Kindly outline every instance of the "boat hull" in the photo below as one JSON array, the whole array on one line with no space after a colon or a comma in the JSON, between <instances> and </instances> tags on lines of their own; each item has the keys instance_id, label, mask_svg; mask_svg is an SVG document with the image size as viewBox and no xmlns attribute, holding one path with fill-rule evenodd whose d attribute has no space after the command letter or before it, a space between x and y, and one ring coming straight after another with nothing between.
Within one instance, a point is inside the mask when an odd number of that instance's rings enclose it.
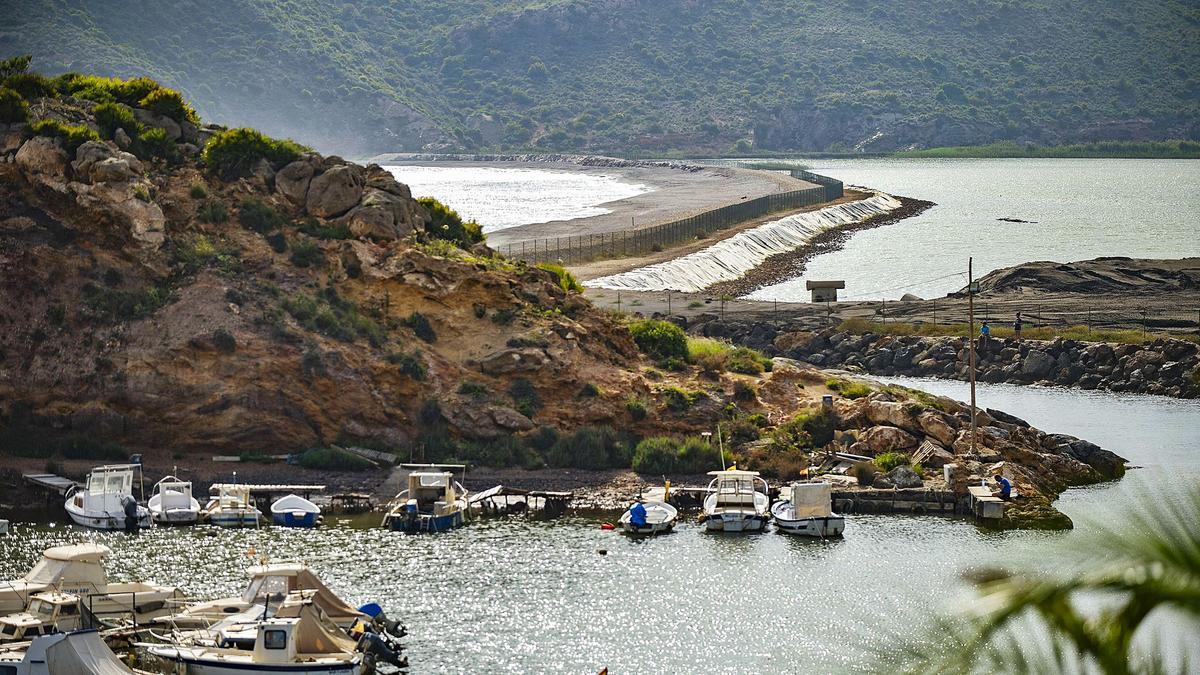
<instances>
[{"instance_id":1,"label":"boat hull","mask_svg":"<svg viewBox=\"0 0 1200 675\"><path fill-rule=\"evenodd\" d=\"M631 523L622 523L622 528L625 533L635 535L664 534L672 531L674 526L674 521L666 523L646 524L647 525L638 526Z\"/></svg>"},{"instance_id":2,"label":"boat hull","mask_svg":"<svg viewBox=\"0 0 1200 675\"><path fill-rule=\"evenodd\" d=\"M221 527L234 528L252 528L258 526L260 515L254 512L220 512L210 514L208 518L208 522Z\"/></svg>"},{"instance_id":3,"label":"boat hull","mask_svg":"<svg viewBox=\"0 0 1200 675\"><path fill-rule=\"evenodd\" d=\"M161 525L169 525L180 526L196 524L199 520L199 510L177 509L171 509L165 512L159 511L152 511L152 519L154 523Z\"/></svg>"},{"instance_id":4,"label":"boat hull","mask_svg":"<svg viewBox=\"0 0 1200 675\"><path fill-rule=\"evenodd\" d=\"M316 527L318 523L318 513L297 513L289 512L287 513L277 513L273 514L273 522L277 525L289 527L306 528Z\"/></svg>"},{"instance_id":5,"label":"boat hull","mask_svg":"<svg viewBox=\"0 0 1200 675\"><path fill-rule=\"evenodd\" d=\"M759 532L763 530L768 520L767 515L729 513L710 514L705 520L705 526L708 531L729 532Z\"/></svg>"},{"instance_id":6,"label":"boat hull","mask_svg":"<svg viewBox=\"0 0 1200 675\"><path fill-rule=\"evenodd\" d=\"M776 517L775 524L778 531L793 535L823 538L841 536L845 527L845 518L836 514L831 516L806 518L794 520L781 519Z\"/></svg>"},{"instance_id":7,"label":"boat hull","mask_svg":"<svg viewBox=\"0 0 1200 675\"><path fill-rule=\"evenodd\" d=\"M410 518L402 513L388 515L388 527L394 531L411 532L434 532L446 530L462 526L465 522L462 510L439 516L427 514L419 514L414 518Z\"/></svg>"},{"instance_id":8,"label":"boat hull","mask_svg":"<svg viewBox=\"0 0 1200 675\"><path fill-rule=\"evenodd\" d=\"M110 514L98 515L89 515L74 509L70 505L66 509L69 516L74 523L81 526L99 530L126 530L125 516L122 514L118 516ZM139 507L137 522L138 528L150 528L153 524L150 513Z\"/></svg>"},{"instance_id":9,"label":"boat hull","mask_svg":"<svg viewBox=\"0 0 1200 675\"><path fill-rule=\"evenodd\" d=\"M172 657L159 655L162 659L181 666L183 671L189 675L246 675L252 673L259 674L263 673L295 675L360 675L362 666L358 663L351 664L289 663L274 664L254 663L223 663L205 659L196 659L179 656Z\"/></svg>"}]
</instances>

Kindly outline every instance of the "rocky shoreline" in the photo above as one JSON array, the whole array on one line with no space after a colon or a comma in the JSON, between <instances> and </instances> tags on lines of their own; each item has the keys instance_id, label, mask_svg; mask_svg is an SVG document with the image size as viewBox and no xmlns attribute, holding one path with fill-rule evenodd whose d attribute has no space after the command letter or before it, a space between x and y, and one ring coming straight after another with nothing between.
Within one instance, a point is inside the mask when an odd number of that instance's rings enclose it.
<instances>
[{"instance_id":1,"label":"rocky shoreline","mask_svg":"<svg viewBox=\"0 0 1200 675\"><path fill-rule=\"evenodd\" d=\"M986 344L977 343L977 378L978 382L1052 385L1187 398L1200 398L1200 345L1181 339L1160 339L1144 344L1087 343L1059 338L1050 341L990 339ZM787 356L823 368L840 368L877 375L969 379L968 345L964 337L932 337L905 335L852 334L834 327L818 331L782 329L768 322L713 321L691 322L690 331L708 337L722 338L775 355Z\"/></svg>"},{"instance_id":2,"label":"rocky shoreline","mask_svg":"<svg viewBox=\"0 0 1200 675\"><path fill-rule=\"evenodd\" d=\"M662 168L693 172L702 171L713 167L674 161L658 160L633 160L595 155L550 153L502 154L498 153L486 154L387 153L372 157L367 161L378 163L445 162L491 162L545 164L572 164L585 167L616 168Z\"/></svg>"}]
</instances>

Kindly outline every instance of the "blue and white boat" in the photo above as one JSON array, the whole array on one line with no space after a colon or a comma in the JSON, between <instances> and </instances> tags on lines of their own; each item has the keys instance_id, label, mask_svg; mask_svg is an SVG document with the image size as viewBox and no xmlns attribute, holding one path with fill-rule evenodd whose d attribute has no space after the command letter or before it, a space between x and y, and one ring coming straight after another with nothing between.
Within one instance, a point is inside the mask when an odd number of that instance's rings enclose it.
<instances>
[{"instance_id":1,"label":"blue and white boat","mask_svg":"<svg viewBox=\"0 0 1200 675\"><path fill-rule=\"evenodd\" d=\"M383 525L393 530L411 532L435 532L451 529L465 524L468 511L467 492L459 482L455 481L452 473L438 470L413 470L408 477L408 488L397 495L384 518Z\"/></svg>"},{"instance_id":2,"label":"blue and white boat","mask_svg":"<svg viewBox=\"0 0 1200 675\"><path fill-rule=\"evenodd\" d=\"M203 515L209 523L223 527L257 527L263 514L253 503L249 486L240 484L216 484L211 488L217 495L210 500L203 511Z\"/></svg>"},{"instance_id":3,"label":"blue and white boat","mask_svg":"<svg viewBox=\"0 0 1200 675\"><path fill-rule=\"evenodd\" d=\"M270 507L274 524L290 527L312 528L318 525L321 519L321 508L307 499L294 494L289 494L275 501Z\"/></svg>"}]
</instances>

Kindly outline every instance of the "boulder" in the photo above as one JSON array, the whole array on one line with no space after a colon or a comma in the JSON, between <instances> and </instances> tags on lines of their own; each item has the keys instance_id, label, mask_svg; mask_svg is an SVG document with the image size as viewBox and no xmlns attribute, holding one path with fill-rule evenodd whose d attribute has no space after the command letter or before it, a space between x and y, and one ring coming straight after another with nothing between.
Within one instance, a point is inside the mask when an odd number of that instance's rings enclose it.
<instances>
[{"instance_id":1,"label":"boulder","mask_svg":"<svg viewBox=\"0 0 1200 675\"><path fill-rule=\"evenodd\" d=\"M71 163L75 176L87 180L90 176L91 169L96 163L115 156L115 151L106 144L99 141L87 141L78 147L75 154L75 158Z\"/></svg>"},{"instance_id":2,"label":"boulder","mask_svg":"<svg viewBox=\"0 0 1200 675\"><path fill-rule=\"evenodd\" d=\"M373 188L367 188L361 203L355 207L344 217L343 221L354 235L383 241L396 239L411 234L414 229L414 221L409 206L412 202L394 194Z\"/></svg>"},{"instance_id":3,"label":"boulder","mask_svg":"<svg viewBox=\"0 0 1200 675\"><path fill-rule=\"evenodd\" d=\"M117 146L123 149L127 149L132 145L132 140L123 128L119 128L115 130L113 139Z\"/></svg>"},{"instance_id":4,"label":"boulder","mask_svg":"<svg viewBox=\"0 0 1200 675\"><path fill-rule=\"evenodd\" d=\"M275 174L275 189L282 194L290 201L297 206L304 205L314 171L313 165L304 159L300 159L286 165Z\"/></svg>"},{"instance_id":5,"label":"boulder","mask_svg":"<svg viewBox=\"0 0 1200 675\"><path fill-rule=\"evenodd\" d=\"M875 455L886 452L897 452L909 450L918 446L918 438L897 427L881 425L872 427L866 430L861 439L872 451L868 454Z\"/></svg>"},{"instance_id":6,"label":"boulder","mask_svg":"<svg viewBox=\"0 0 1200 675\"><path fill-rule=\"evenodd\" d=\"M883 477L896 488L919 488L924 485L924 481L910 466L902 465L894 468Z\"/></svg>"},{"instance_id":7,"label":"boulder","mask_svg":"<svg viewBox=\"0 0 1200 675\"><path fill-rule=\"evenodd\" d=\"M134 171L127 160L115 157L110 157L93 164L89 176L92 183L105 182L122 182L132 180L138 177L139 173Z\"/></svg>"},{"instance_id":8,"label":"boulder","mask_svg":"<svg viewBox=\"0 0 1200 675\"><path fill-rule=\"evenodd\" d=\"M504 350L490 354L480 359L479 367L482 372L489 375L498 375L516 372L536 370L544 366L549 360L545 352L537 348L518 348Z\"/></svg>"},{"instance_id":9,"label":"boulder","mask_svg":"<svg viewBox=\"0 0 1200 675\"><path fill-rule=\"evenodd\" d=\"M527 431L533 429L535 425L528 417L511 408L500 406L489 406L488 412L496 426L514 432Z\"/></svg>"},{"instance_id":10,"label":"boulder","mask_svg":"<svg viewBox=\"0 0 1200 675\"><path fill-rule=\"evenodd\" d=\"M383 191L406 200L412 200L411 190L408 186L397 181L391 173L376 164L369 164L365 170L365 187Z\"/></svg>"},{"instance_id":11,"label":"boulder","mask_svg":"<svg viewBox=\"0 0 1200 675\"><path fill-rule=\"evenodd\" d=\"M347 212L359 202L363 192L363 181L360 173L347 165L336 165L311 180L306 197L305 208L310 215L324 218L335 217Z\"/></svg>"},{"instance_id":12,"label":"boulder","mask_svg":"<svg viewBox=\"0 0 1200 675\"><path fill-rule=\"evenodd\" d=\"M919 407L912 403L891 402L879 400L870 400L866 406L865 413L868 420L877 425L888 425L896 427L912 432L920 432L920 427L914 412L919 414Z\"/></svg>"},{"instance_id":13,"label":"boulder","mask_svg":"<svg viewBox=\"0 0 1200 675\"><path fill-rule=\"evenodd\" d=\"M24 143L17 152L15 159L18 168L26 174L39 174L52 176L64 174L67 166L68 156L58 139L44 136L35 136Z\"/></svg>"},{"instance_id":14,"label":"boulder","mask_svg":"<svg viewBox=\"0 0 1200 675\"><path fill-rule=\"evenodd\" d=\"M807 331L793 331L779 334L774 341L774 345L780 352L796 358L814 351L818 351L824 347L826 340L815 333Z\"/></svg>"},{"instance_id":15,"label":"boulder","mask_svg":"<svg viewBox=\"0 0 1200 675\"><path fill-rule=\"evenodd\" d=\"M1047 353L1043 351L1035 349L1031 349L1025 358L1021 371L1024 376L1032 378L1041 378L1046 376L1056 364L1055 359Z\"/></svg>"},{"instance_id":16,"label":"boulder","mask_svg":"<svg viewBox=\"0 0 1200 675\"><path fill-rule=\"evenodd\" d=\"M163 129L171 140L177 141L181 139L182 135L182 129L179 123L173 119L165 115L149 110L135 108L131 109L136 120L146 126Z\"/></svg>"},{"instance_id":17,"label":"boulder","mask_svg":"<svg viewBox=\"0 0 1200 675\"><path fill-rule=\"evenodd\" d=\"M953 418L939 411L931 410L926 410L917 417L917 422L922 432L935 440L944 447L951 447L959 434L952 423Z\"/></svg>"}]
</instances>

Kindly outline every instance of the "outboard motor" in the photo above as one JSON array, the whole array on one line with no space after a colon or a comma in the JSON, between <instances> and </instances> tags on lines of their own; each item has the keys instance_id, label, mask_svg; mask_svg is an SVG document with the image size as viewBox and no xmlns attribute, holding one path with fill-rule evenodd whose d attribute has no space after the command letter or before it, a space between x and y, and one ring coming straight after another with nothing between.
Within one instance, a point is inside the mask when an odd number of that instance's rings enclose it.
<instances>
[{"instance_id":1,"label":"outboard motor","mask_svg":"<svg viewBox=\"0 0 1200 675\"><path fill-rule=\"evenodd\" d=\"M372 662L382 661L399 668L408 668L408 659L401 656L390 648L381 636L368 632L359 639L359 650L370 658Z\"/></svg>"},{"instance_id":2,"label":"outboard motor","mask_svg":"<svg viewBox=\"0 0 1200 675\"><path fill-rule=\"evenodd\" d=\"M136 500L132 495L127 495L122 498L121 503L125 517L125 528L126 532L136 532L138 529L138 505Z\"/></svg>"},{"instance_id":3,"label":"outboard motor","mask_svg":"<svg viewBox=\"0 0 1200 675\"><path fill-rule=\"evenodd\" d=\"M397 640L407 635L407 630L399 621L389 619L384 612L383 608L379 604L372 602L359 607L358 611L370 616L372 620L371 624L373 628L384 633Z\"/></svg>"}]
</instances>

